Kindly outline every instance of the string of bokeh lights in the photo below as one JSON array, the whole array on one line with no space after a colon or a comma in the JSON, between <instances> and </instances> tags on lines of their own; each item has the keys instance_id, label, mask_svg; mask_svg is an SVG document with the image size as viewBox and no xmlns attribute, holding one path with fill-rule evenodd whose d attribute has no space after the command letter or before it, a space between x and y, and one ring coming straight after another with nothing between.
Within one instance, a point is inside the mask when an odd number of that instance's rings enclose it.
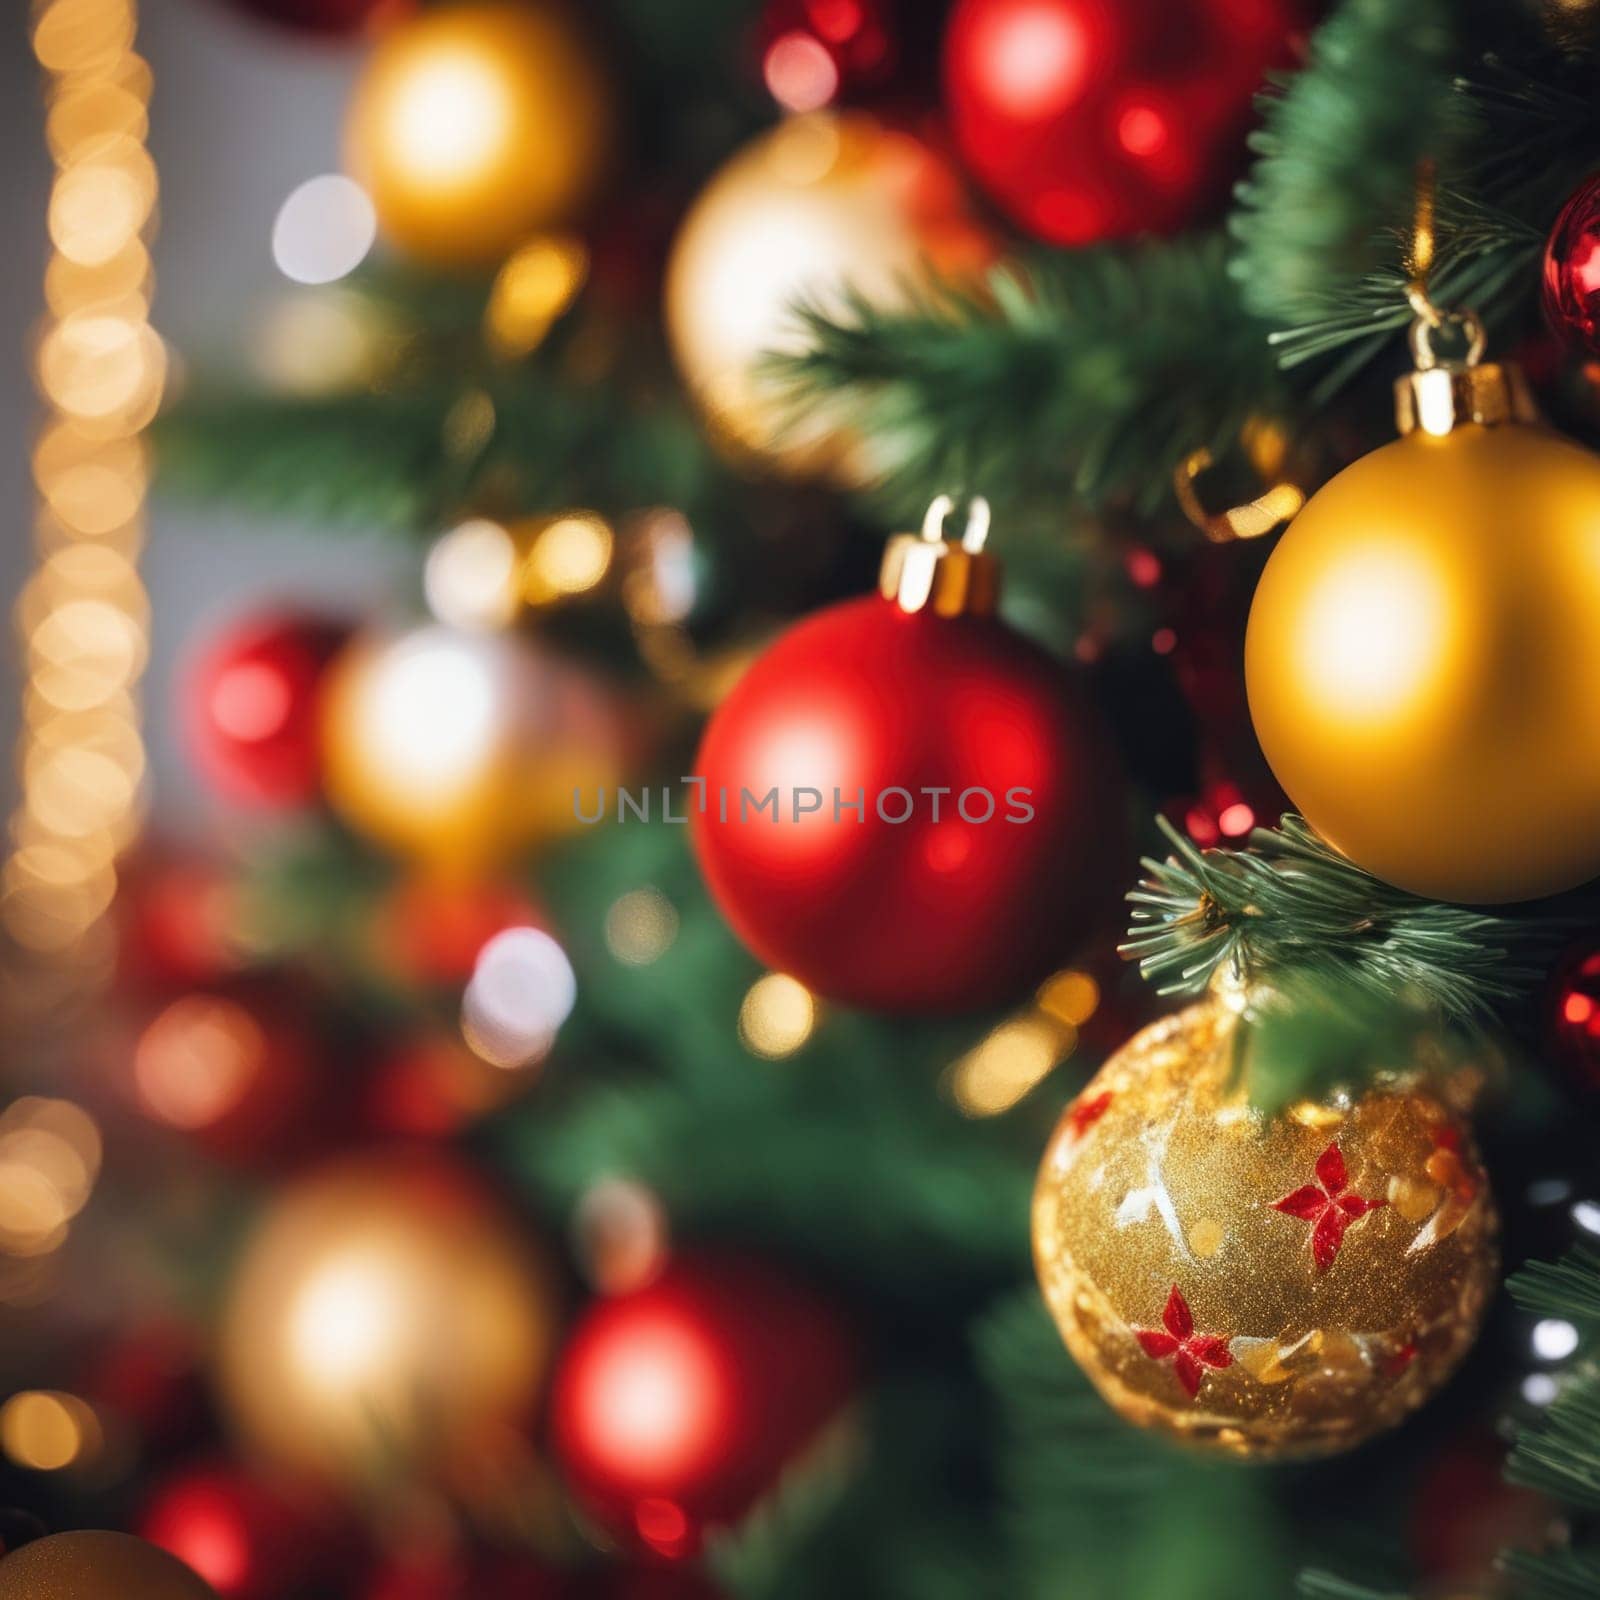
<instances>
[{"instance_id":1,"label":"string of bokeh lights","mask_svg":"<svg viewBox=\"0 0 1600 1600\"><path fill-rule=\"evenodd\" d=\"M148 603L137 565L144 538L149 464L142 433L160 405L166 352L150 321L152 281L148 237L154 224L158 177L146 144L151 71L135 49L135 0L35 0L32 40L45 77L46 138L54 169L48 212L50 255L44 281L46 308L34 354L34 377L47 407L31 460L37 493L34 536L37 564L16 608L24 662L19 801L11 819L10 851L0 883L0 918L16 944L87 974L108 959L107 941L97 936L115 891L118 857L138 830L146 761L135 692L148 654Z\"/></svg>"}]
</instances>

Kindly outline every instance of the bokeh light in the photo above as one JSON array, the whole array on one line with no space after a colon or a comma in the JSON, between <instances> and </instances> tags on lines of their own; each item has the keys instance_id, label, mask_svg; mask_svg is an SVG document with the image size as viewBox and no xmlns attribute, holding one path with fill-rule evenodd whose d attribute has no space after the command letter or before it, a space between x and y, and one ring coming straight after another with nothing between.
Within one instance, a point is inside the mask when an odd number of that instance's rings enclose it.
<instances>
[{"instance_id":1,"label":"bokeh light","mask_svg":"<svg viewBox=\"0 0 1600 1600\"><path fill-rule=\"evenodd\" d=\"M461 1022L464 1036L475 1053L492 1064L509 1069L524 1068L544 1059L577 1000L577 979L570 962L558 942L539 928L525 927L505 930L488 941L480 953L462 1002Z\"/></svg>"},{"instance_id":2,"label":"bokeh light","mask_svg":"<svg viewBox=\"0 0 1600 1600\"><path fill-rule=\"evenodd\" d=\"M680 917L671 902L655 888L646 887L623 894L608 908L604 923L604 936L609 950L618 961L629 966L645 966L660 958L671 946L677 935Z\"/></svg>"},{"instance_id":3,"label":"bokeh light","mask_svg":"<svg viewBox=\"0 0 1600 1600\"><path fill-rule=\"evenodd\" d=\"M282 274L300 284L325 285L347 276L366 258L377 238L377 217L370 198L356 181L339 174L327 174L307 180L291 192L279 209L272 232L272 255Z\"/></svg>"},{"instance_id":4,"label":"bokeh light","mask_svg":"<svg viewBox=\"0 0 1600 1600\"><path fill-rule=\"evenodd\" d=\"M793 1054L810 1038L817 1021L816 1002L809 990L795 979L783 973L769 973L755 982L746 994L740 1008L738 1026L740 1039L752 1053L770 1059L778 1059Z\"/></svg>"},{"instance_id":5,"label":"bokeh light","mask_svg":"<svg viewBox=\"0 0 1600 1600\"><path fill-rule=\"evenodd\" d=\"M424 577L425 598L433 616L449 626L468 630L504 628L517 613L517 572L519 557L514 539L504 526L487 519L474 518L457 525L436 542L428 553Z\"/></svg>"},{"instance_id":6,"label":"bokeh light","mask_svg":"<svg viewBox=\"0 0 1600 1600\"><path fill-rule=\"evenodd\" d=\"M0 1448L14 1465L40 1472L56 1472L89 1464L100 1452L104 1435L93 1409L74 1395L52 1391L31 1390L12 1394L0 1408Z\"/></svg>"}]
</instances>

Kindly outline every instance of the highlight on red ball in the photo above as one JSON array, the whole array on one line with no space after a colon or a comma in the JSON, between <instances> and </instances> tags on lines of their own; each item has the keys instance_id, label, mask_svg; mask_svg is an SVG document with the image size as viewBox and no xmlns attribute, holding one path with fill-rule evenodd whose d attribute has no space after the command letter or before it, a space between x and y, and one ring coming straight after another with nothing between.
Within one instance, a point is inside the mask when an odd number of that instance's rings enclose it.
<instances>
[{"instance_id":1,"label":"highlight on red ball","mask_svg":"<svg viewBox=\"0 0 1600 1600\"><path fill-rule=\"evenodd\" d=\"M322 684L326 670L349 636L349 627L332 619L266 612L239 620L213 634L189 662L181 684L184 727L191 761L218 796L236 805L287 810L312 803L320 793L322 770L319 741Z\"/></svg>"}]
</instances>

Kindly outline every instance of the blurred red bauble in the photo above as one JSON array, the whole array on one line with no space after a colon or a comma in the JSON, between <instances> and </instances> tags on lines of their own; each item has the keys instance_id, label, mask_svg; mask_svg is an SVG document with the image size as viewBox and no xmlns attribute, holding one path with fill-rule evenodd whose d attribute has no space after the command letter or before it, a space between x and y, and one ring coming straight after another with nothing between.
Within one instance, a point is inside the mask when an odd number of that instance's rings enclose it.
<instances>
[{"instance_id":1,"label":"blurred red bauble","mask_svg":"<svg viewBox=\"0 0 1600 1600\"><path fill-rule=\"evenodd\" d=\"M225 800L275 810L305 805L317 797L323 772L319 746L321 689L326 669L348 636L348 629L325 619L274 615L244 618L214 636L191 663L182 687L184 719L191 759L212 788Z\"/></svg>"},{"instance_id":2,"label":"blurred red bauble","mask_svg":"<svg viewBox=\"0 0 1600 1600\"><path fill-rule=\"evenodd\" d=\"M981 598L994 592L992 571L968 597L974 606L955 615L884 593L835 605L789 630L742 678L711 718L694 770L704 783L703 800L690 796L693 839L710 892L739 937L760 959L828 998L877 1009L955 1012L1014 999L1062 963L1110 896L1119 859L1120 787L1116 764L1067 669L990 613ZM775 789L777 814L755 807Z\"/></svg>"},{"instance_id":3,"label":"blurred red bauble","mask_svg":"<svg viewBox=\"0 0 1600 1600\"><path fill-rule=\"evenodd\" d=\"M1549 325L1570 350L1600 356L1600 173L1587 179L1565 204L1548 236L1543 259L1543 305Z\"/></svg>"},{"instance_id":4,"label":"blurred red bauble","mask_svg":"<svg viewBox=\"0 0 1600 1600\"><path fill-rule=\"evenodd\" d=\"M831 1304L763 1263L707 1255L679 1259L647 1287L594 1303L578 1321L559 1360L551 1398L553 1452L579 1504L599 1523L624 1540L673 1559L698 1551L707 1530L736 1522L775 1486L781 1474L838 1417L857 1388L857 1352L849 1329Z\"/></svg>"},{"instance_id":5,"label":"blurred red bauble","mask_svg":"<svg viewBox=\"0 0 1600 1600\"><path fill-rule=\"evenodd\" d=\"M124 872L117 899L119 977L127 984L148 988L211 983L236 972L243 959L237 940L239 913L236 880L216 863L188 856L142 855Z\"/></svg>"},{"instance_id":6,"label":"blurred red bauble","mask_svg":"<svg viewBox=\"0 0 1600 1600\"><path fill-rule=\"evenodd\" d=\"M1182 229L1224 196L1243 159L1253 101L1269 69L1291 63L1302 9L1294 0L959 0L950 19L943 52L946 101L958 147L972 172L1022 228L1055 244L1068 245Z\"/></svg>"},{"instance_id":7,"label":"blurred red bauble","mask_svg":"<svg viewBox=\"0 0 1600 1600\"><path fill-rule=\"evenodd\" d=\"M178 1322L152 1321L121 1331L107 1344L95 1344L71 1386L101 1416L110 1419L116 1427L135 1430L142 1448L170 1450L201 1434L209 1415L201 1362L202 1340L199 1331Z\"/></svg>"},{"instance_id":8,"label":"blurred red bauble","mask_svg":"<svg viewBox=\"0 0 1600 1600\"><path fill-rule=\"evenodd\" d=\"M414 0L228 0L232 8L262 22L298 33L330 38L351 37L374 34L383 27L415 10Z\"/></svg>"},{"instance_id":9,"label":"blurred red bauble","mask_svg":"<svg viewBox=\"0 0 1600 1600\"><path fill-rule=\"evenodd\" d=\"M1426 1593L1489 1593L1498 1555L1507 1547L1536 1550L1547 1545L1560 1523L1556 1506L1534 1490L1507 1482L1504 1473L1507 1448L1489 1432L1473 1432L1438 1450L1425 1468L1413 1496L1409 1544L1420 1576L1431 1581Z\"/></svg>"},{"instance_id":10,"label":"blurred red bauble","mask_svg":"<svg viewBox=\"0 0 1600 1600\"><path fill-rule=\"evenodd\" d=\"M140 1108L151 1120L188 1134L217 1158L252 1165L266 1165L311 1146L334 1126L319 1041L306 1016L306 996L286 981L250 977L185 993L168 1000L145 1022L132 1052L132 1089Z\"/></svg>"},{"instance_id":11,"label":"blurred red bauble","mask_svg":"<svg viewBox=\"0 0 1600 1600\"><path fill-rule=\"evenodd\" d=\"M348 1566L353 1542L348 1529L316 1507L230 1463L220 1461L187 1468L157 1484L135 1525L141 1537L179 1558L210 1585L223 1600L273 1600L306 1587L334 1582Z\"/></svg>"},{"instance_id":12,"label":"blurred red bauble","mask_svg":"<svg viewBox=\"0 0 1600 1600\"><path fill-rule=\"evenodd\" d=\"M762 77L770 93L782 108L795 113L817 110L884 83L894 71L898 54L891 15L883 0L768 0L758 30Z\"/></svg>"},{"instance_id":13,"label":"blurred red bauble","mask_svg":"<svg viewBox=\"0 0 1600 1600\"><path fill-rule=\"evenodd\" d=\"M1559 1062L1591 1088L1600 1089L1600 939L1589 939L1569 950L1559 964L1550 985L1547 1007L1547 1030L1552 1051Z\"/></svg>"}]
</instances>

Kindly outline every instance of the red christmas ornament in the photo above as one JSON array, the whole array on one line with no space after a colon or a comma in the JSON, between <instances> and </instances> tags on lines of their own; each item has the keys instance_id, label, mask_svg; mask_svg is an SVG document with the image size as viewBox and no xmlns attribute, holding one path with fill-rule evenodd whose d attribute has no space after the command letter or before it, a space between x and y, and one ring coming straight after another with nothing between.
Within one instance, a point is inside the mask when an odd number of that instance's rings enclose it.
<instances>
[{"instance_id":1,"label":"red christmas ornament","mask_svg":"<svg viewBox=\"0 0 1600 1600\"><path fill-rule=\"evenodd\" d=\"M1254 97L1269 69L1290 64L1302 12L1295 0L959 0L950 19L943 52L946 98L957 143L971 171L1024 229L1055 244L1076 245L1146 233L1171 233L1191 223L1224 194L1243 157Z\"/></svg>"},{"instance_id":2,"label":"red christmas ornament","mask_svg":"<svg viewBox=\"0 0 1600 1600\"><path fill-rule=\"evenodd\" d=\"M122 879L117 897L119 978L129 986L149 989L208 984L237 972L244 960L237 938L239 899L236 878L217 864L197 857L149 855L132 863Z\"/></svg>"},{"instance_id":3,"label":"red christmas ornament","mask_svg":"<svg viewBox=\"0 0 1600 1600\"><path fill-rule=\"evenodd\" d=\"M136 1523L139 1535L180 1559L211 1586L223 1600L271 1600L318 1585L334 1583L348 1567L354 1541L351 1533L320 1508L227 1462L194 1466L167 1479L154 1490Z\"/></svg>"},{"instance_id":4,"label":"red christmas ornament","mask_svg":"<svg viewBox=\"0 0 1600 1600\"><path fill-rule=\"evenodd\" d=\"M414 0L229 0L232 8L257 20L292 32L330 39L374 35L382 28L415 10Z\"/></svg>"},{"instance_id":5,"label":"red christmas ornament","mask_svg":"<svg viewBox=\"0 0 1600 1600\"><path fill-rule=\"evenodd\" d=\"M185 722L191 758L218 795L237 803L276 809L304 805L316 797L321 779L319 700L325 670L348 636L348 629L324 619L265 615L234 624L214 638L192 663L183 686Z\"/></svg>"},{"instance_id":6,"label":"red christmas ornament","mask_svg":"<svg viewBox=\"0 0 1600 1600\"><path fill-rule=\"evenodd\" d=\"M791 629L746 674L711 719L694 770L705 786L691 801L694 842L711 894L739 936L760 959L832 999L885 1010L960 1011L1013 999L1060 964L1111 894L1120 854L1120 786L1114 761L1067 670L993 615L997 571L978 538L969 546L945 543L930 515L929 531L890 542L880 594L834 606Z\"/></svg>"},{"instance_id":7,"label":"red christmas ornament","mask_svg":"<svg viewBox=\"0 0 1600 1600\"><path fill-rule=\"evenodd\" d=\"M770 93L783 109L794 112L814 111L887 81L897 62L896 39L883 0L769 0L758 30L762 77Z\"/></svg>"},{"instance_id":8,"label":"red christmas ornament","mask_svg":"<svg viewBox=\"0 0 1600 1600\"><path fill-rule=\"evenodd\" d=\"M1569 951L1558 966L1551 983L1547 1015L1547 1031L1554 1057L1593 1088L1600 1088L1600 941L1588 940Z\"/></svg>"},{"instance_id":9,"label":"red christmas ornament","mask_svg":"<svg viewBox=\"0 0 1600 1600\"><path fill-rule=\"evenodd\" d=\"M1586 180L1564 205L1548 237L1543 258L1543 301L1546 317L1552 329L1571 350L1600 357L1600 173Z\"/></svg>"},{"instance_id":10,"label":"red christmas ornament","mask_svg":"<svg viewBox=\"0 0 1600 1600\"><path fill-rule=\"evenodd\" d=\"M708 1529L734 1523L774 1486L781 1474L841 1412L856 1388L857 1360L854 1342L834 1307L771 1268L745 1259L705 1256L678 1260L647 1287L595 1303L579 1321L559 1362L552 1393L552 1448L569 1485L588 1514L617 1535L671 1559L694 1554Z\"/></svg>"}]
</instances>

